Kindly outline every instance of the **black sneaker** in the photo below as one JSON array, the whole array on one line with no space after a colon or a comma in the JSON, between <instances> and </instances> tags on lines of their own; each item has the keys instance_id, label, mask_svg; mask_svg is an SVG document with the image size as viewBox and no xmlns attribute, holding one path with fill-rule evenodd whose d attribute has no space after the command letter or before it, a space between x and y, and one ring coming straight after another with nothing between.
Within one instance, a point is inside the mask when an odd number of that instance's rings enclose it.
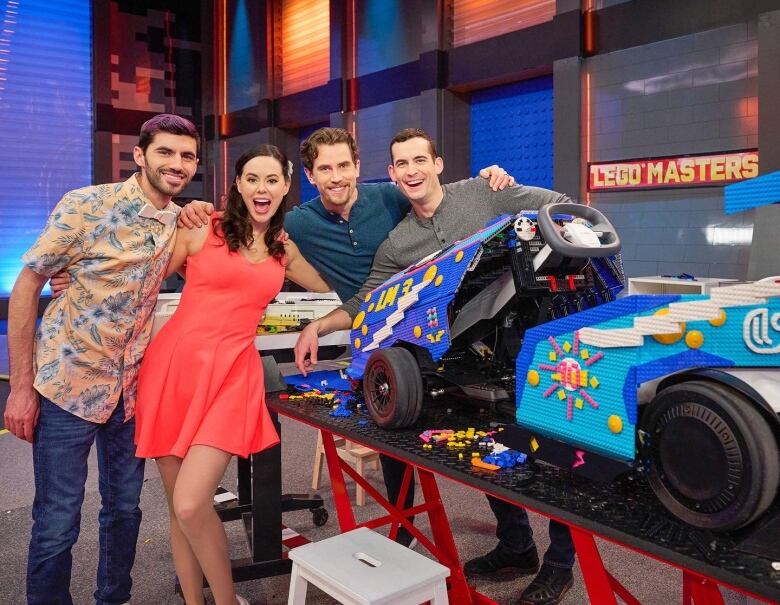
<instances>
[{"instance_id":1,"label":"black sneaker","mask_svg":"<svg viewBox=\"0 0 780 605\"><path fill-rule=\"evenodd\" d=\"M417 538L412 535L405 527L401 526L398 530L395 541L400 544L410 549L414 549L418 542Z\"/></svg>"},{"instance_id":2,"label":"black sneaker","mask_svg":"<svg viewBox=\"0 0 780 605\"><path fill-rule=\"evenodd\" d=\"M482 556L470 560L464 564L464 571L467 577L480 577L500 581L513 579L520 576L536 573L539 569L539 560L537 550L535 546L524 553L518 554L508 550L499 543L493 550Z\"/></svg>"},{"instance_id":3,"label":"black sneaker","mask_svg":"<svg viewBox=\"0 0 780 605\"><path fill-rule=\"evenodd\" d=\"M518 605L557 605L573 585L573 574L571 569L560 568L547 565L542 565L541 569L531 583L521 594Z\"/></svg>"}]
</instances>

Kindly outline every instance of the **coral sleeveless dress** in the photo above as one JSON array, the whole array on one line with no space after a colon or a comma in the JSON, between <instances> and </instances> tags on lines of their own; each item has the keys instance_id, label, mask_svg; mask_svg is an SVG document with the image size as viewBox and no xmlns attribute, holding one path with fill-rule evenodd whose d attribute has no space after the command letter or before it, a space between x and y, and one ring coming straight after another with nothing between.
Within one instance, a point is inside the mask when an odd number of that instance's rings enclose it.
<instances>
[{"instance_id":1,"label":"coral sleeveless dress","mask_svg":"<svg viewBox=\"0 0 780 605\"><path fill-rule=\"evenodd\" d=\"M147 348L139 374L135 440L138 457L150 458L171 455L184 457L191 445L207 445L244 457L276 444L279 439L266 407L262 364L254 343L256 327L266 308L283 286L285 268L272 257L254 264L239 252L232 254L211 227L202 250L187 259L187 279L178 308Z\"/></svg>"}]
</instances>

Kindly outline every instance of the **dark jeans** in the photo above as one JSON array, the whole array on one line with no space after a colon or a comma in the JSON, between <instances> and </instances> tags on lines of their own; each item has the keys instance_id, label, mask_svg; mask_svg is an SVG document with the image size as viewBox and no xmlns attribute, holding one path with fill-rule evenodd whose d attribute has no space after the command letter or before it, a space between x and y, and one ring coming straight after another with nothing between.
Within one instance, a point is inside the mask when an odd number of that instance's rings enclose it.
<instances>
[{"instance_id":1,"label":"dark jeans","mask_svg":"<svg viewBox=\"0 0 780 605\"><path fill-rule=\"evenodd\" d=\"M534 545L533 534L526 511L522 508L518 507L496 498L487 496L491 508L497 520L496 536L502 546L519 554L528 550ZM549 527L550 545L544 556L544 563L555 567L569 569L573 567L575 556L575 549L568 526L550 520Z\"/></svg>"},{"instance_id":2,"label":"dark jeans","mask_svg":"<svg viewBox=\"0 0 780 605\"><path fill-rule=\"evenodd\" d=\"M407 464L384 454L380 454L379 458L382 467L385 485L388 498L391 504L395 505L401 490L404 475ZM414 503L415 486L414 475L411 480L403 508L410 508ZM410 521L413 521L414 517L409 517Z\"/></svg>"},{"instance_id":3,"label":"dark jeans","mask_svg":"<svg viewBox=\"0 0 780 605\"><path fill-rule=\"evenodd\" d=\"M88 456L94 441L97 445L99 484L102 504L99 516L99 559L95 597L97 605L121 604L129 601L132 582L130 574L134 561L141 514L139 503L144 471L144 460L136 458L134 442L135 420L124 422L124 407L122 399L110 419L104 424L97 424L79 418L43 398L33 444L33 459L36 490L32 513L34 522L29 550L27 577L27 600L29 605L73 605L70 590L72 560L71 549L78 537L88 468Z\"/></svg>"}]
</instances>

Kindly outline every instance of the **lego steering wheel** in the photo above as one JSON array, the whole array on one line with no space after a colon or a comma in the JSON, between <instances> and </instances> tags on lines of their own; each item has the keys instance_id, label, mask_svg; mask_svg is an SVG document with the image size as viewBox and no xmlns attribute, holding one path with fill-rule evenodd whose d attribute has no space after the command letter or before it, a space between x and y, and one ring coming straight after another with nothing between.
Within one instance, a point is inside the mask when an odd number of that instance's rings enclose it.
<instances>
[{"instance_id":1,"label":"lego steering wheel","mask_svg":"<svg viewBox=\"0 0 780 605\"><path fill-rule=\"evenodd\" d=\"M570 202L546 204L539 209L537 220L542 235L552 250L567 257L576 258L605 257L613 255L619 252L621 248L620 239L615 229L606 217L599 211L592 207ZM552 213L559 214L568 214L588 221L592 225L591 230L598 238L599 246L589 246L568 241L565 237L566 230L555 222L552 217Z\"/></svg>"}]
</instances>

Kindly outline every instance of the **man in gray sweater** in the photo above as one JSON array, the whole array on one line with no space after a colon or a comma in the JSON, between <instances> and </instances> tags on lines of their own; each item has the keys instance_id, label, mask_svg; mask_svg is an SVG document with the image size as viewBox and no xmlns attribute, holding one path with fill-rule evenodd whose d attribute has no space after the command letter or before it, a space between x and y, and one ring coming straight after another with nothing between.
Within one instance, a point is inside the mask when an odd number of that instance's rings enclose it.
<instances>
[{"instance_id":1,"label":"man in gray sweater","mask_svg":"<svg viewBox=\"0 0 780 605\"><path fill-rule=\"evenodd\" d=\"M427 134L418 129L406 129L397 134L390 144L392 164L388 168L391 178L410 202L412 209L390 233L377 251L370 275L360 291L338 309L307 326L302 333L295 348L296 364L301 371L306 371L311 363L316 361L319 336L350 327L366 294L406 267L479 230L488 221L502 214L536 209L548 203L570 201L566 196L546 189L522 186L509 187L501 191L492 191L483 178L442 185L439 180L444 161L437 155L434 144ZM544 557L544 564L539 571L539 559L526 511L489 496L488 500L497 520L498 545L491 552L465 563L466 575L496 579L507 579L540 571L520 597L519 605L553 605L559 602L573 583L572 570L575 552L568 526L550 521L551 544Z\"/></svg>"}]
</instances>

